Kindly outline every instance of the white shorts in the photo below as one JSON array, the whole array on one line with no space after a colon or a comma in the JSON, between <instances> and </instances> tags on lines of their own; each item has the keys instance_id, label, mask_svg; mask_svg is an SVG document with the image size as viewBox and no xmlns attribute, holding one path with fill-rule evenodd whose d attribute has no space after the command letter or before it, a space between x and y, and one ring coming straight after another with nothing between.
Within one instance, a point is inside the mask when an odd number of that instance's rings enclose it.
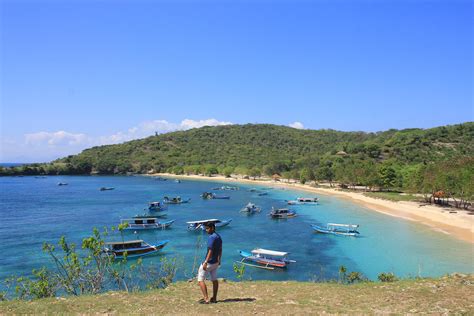
<instances>
[{"instance_id":1,"label":"white shorts","mask_svg":"<svg viewBox=\"0 0 474 316\"><path fill-rule=\"evenodd\" d=\"M219 266L218 263L214 263L212 264L208 263L207 265L207 269L205 271L203 268L203 264L200 265L198 272L198 281L204 281L206 278L206 274L210 275L210 280L212 281L216 281L217 279L217 270Z\"/></svg>"}]
</instances>

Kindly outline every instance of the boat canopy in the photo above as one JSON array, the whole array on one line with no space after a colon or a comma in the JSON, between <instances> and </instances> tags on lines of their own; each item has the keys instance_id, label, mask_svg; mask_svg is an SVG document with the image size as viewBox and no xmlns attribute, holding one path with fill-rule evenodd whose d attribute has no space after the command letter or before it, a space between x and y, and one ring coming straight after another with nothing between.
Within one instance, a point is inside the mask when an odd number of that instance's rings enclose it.
<instances>
[{"instance_id":1,"label":"boat canopy","mask_svg":"<svg viewBox=\"0 0 474 316\"><path fill-rule=\"evenodd\" d=\"M125 219L121 219L121 223L125 223L126 222L131 223L129 222L144 221L156 221L159 219L156 217L133 217L135 218Z\"/></svg>"},{"instance_id":2,"label":"boat canopy","mask_svg":"<svg viewBox=\"0 0 474 316\"><path fill-rule=\"evenodd\" d=\"M278 256L283 257L288 255L290 253L286 252L282 252L270 250L259 248L252 250L252 254L257 254L273 256Z\"/></svg>"},{"instance_id":3,"label":"boat canopy","mask_svg":"<svg viewBox=\"0 0 474 316\"><path fill-rule=\"evenodd\" d=\"M342 224L332 223L328 223L327 226L339 227L354 228L358 228L359 226L360 225L354 224Z\"/></svg>"},{"instance_id":4,"label":"boat canopy","mask_svg":"<svg viewBox=\"0 0 474 316\"><path fill-rule=\"evenodd\" d=\"M144 241L142 240L129 240L131 241L126 241L110 242L106 242L103 244L108 245L113 245L124 244L141 243Z\"/></svg>"},{"instance_id":5,"label":"boat canopy","mask_svg":"<svg viewBox=\"0 0 474 316\"><path fill-rule=\"evenodd\" d=\"M190 224L203 224L212 222L215 223L219 223L222 221L218 219L206 219L206 220L190 221L185 223Z\"/></svg>"}]
</instances>

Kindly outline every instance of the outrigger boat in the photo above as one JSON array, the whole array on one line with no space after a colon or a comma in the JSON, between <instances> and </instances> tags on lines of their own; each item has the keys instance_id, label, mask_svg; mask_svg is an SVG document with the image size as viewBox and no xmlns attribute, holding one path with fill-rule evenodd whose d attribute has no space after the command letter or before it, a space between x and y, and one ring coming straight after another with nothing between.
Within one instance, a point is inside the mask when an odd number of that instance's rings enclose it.
<instances>
[{"instance_id":1,"label":"outrigger boat","mask_svg":"<svg viewBox=\"0 0 474 316\"><path fill-rule=\"evenodd\" d=\"M291 200L286 202L290 205L304 205L313 204L317 204L319 200L318 198L309 198L299 197L295 200Z\"/></svg>"},{"instance_id":2,"label":"outrigger boat","mask_svg":"<svg viewBox=\"0 0 474 316\"><path fill-rule=\"evenodd\" d=\"M223 227L229 225L232 220L232 219L223 220L215 219L208 219L204 220L192 221L186 222L188 225L188 230L194 231L200 229L205 230L205 225L208 223L214 223L216 227Z\"/></svg>"},{"instance_id":3,"label":"outrigger boat","mask_svg":"<svg viewBox=\"0 0 474 316\"><path fill-rule=\"evenodd\" d=\"M135 219L136 218L163 218L167 217L167 214L165 213L159 213L157 214L152 215L146 214L138 215L138 214L132 217Z\"/></svg>"},{"instance_id":4,"label":"outrigger boat","mask_svg":"<svg viewBox=\"0 0 474 316\"><path fill-rule=\"evenodd\" d=\"M261 208L250 202L244 207L239 211L241 212L251 213L260 212Z\"/></svg>"},{"instance_id":5,"label":"outrigger boat","mask_svg":"<svg viewBox=\"0 0 474 316\"><path fill-rule=\"evenodd\" d=\"M289 253L258 248L251 251L251 252L240 250L238 251L243 258L239 263L250 266L272 270L276 267L281 268L286 268L289 263L294 263L297 261L288 259L287 257ZM247 263L246 261L249 261L257 263L257 265Z\"/></svg>"},{"instance_id":6,"label":"outrigger boat","mask_svg":"<svg viewBox=\"0 0 474 316\"><path fill-rule=\"evenodd\" d=\"M343 224L329 223L324 227L315 224L311 224L311 227L317 232L321 233L338 235L351 236L356 236L360 234L357 230L358 226L360 225L352 224Z\"/></svg>"},{"instance_id":7,"label":"outrigger boat","mask_svg":"<svg viewBox=\"0 0 474 316\"><path fill-rule=\"evenodd\" d=\"M135 230L152 229L163 229L167 228L176 221L175 220L171 220L163 222L158 221L158 217L134 217L131 219L123 219L121 220L121 224L127 223L128 225L125 229Z\"/></svg>"},{"instance_id":8,"label":"outrigger boat","mask_svg":"<svg viewBox=\"0 0 474 316\"><path fill-rule=\"evenodd\" d=\"M163 203L168 204L180 204L189 203L191 199L191 198L184 200L179 196L170 198L167 196L165 196L164 199Z\"/></svg>"},{"instance_id":9,"label":"outrigger boat","mask_svg":"<svg viewBox=\"0 0 474 316\"><path fill-rule=\"evenodd\" d=\"M160 202L150 202L149 205L148 210L151 211L163 211L165 210L165 206Z\"/></svg>"},{"instance_id":10,"label":"outrigger boat","mask_svg":"<svg viewBox=\"0 0 474 316\"><path fill-rule=\"evenodd\" d=\"M99 190L102 191L113 190L116 188L112 187L101 187Z\"/></svg>"},{"instance_id":11,"label":"outrigger boat","mask_svg":"<svg viewBox=\"0 0 474 316\"><path fill-rule=\"evenodd\" d=\"M142 240L130 240L132 241L112 242L106 242L104 245L104 252L115 257L115 259L122 259L127 252L127 258L133 258L138 257L155 254L164 247L165 247L169 240L165 240L161 241L157 244L151 245L147 243Z\"/></svg>"},{"instance_id":12,"label":"outrigger boat","mask_svg":"<svg viewBox=\"0 0 474 316\"><path fill-rule=\"evenodd\" d=\"M205 193L201 194L202 199L230 199L230 196L219 196L211 192L203 192Z\"/></svg>"},{"instance_id":13,"label":"outrigger boat","mask_svg":"<svg viewBox=\"0 0 474 316\"><path fill-rule=\"evenodd\" d=\"M293 217L297 216L296 212L286 208L282 208L278 209L272 208L272 211L268 214L273 218L280 219L284 219Z\"/></svg>"}]
</instances>

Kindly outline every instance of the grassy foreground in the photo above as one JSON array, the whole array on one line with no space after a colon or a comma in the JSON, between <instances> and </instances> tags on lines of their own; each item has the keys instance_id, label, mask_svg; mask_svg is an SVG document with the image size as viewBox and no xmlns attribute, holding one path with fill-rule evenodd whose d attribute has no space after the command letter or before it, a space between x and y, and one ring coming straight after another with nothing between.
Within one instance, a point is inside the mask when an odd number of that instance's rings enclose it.
<instances>
[{"instance_id":1,"label":"grassy foreground","mask_svg":"<svg viewBox=\"0 0 474 316\"><path fill-rule=\"evenodd\" d=\"M177 282L166 289L137 293L112 292L95 296L88 296L64 298L53 298L30 301L16 301L0 302L0 314L11 313L45 314L62 313L152 314L199 314L220 312L226 314L260 314L359 313L438 313L474 314L474 275L458 275L435 279L404 280L392 283L365 283L350 285L342 285L333 283L285 282L260 281L256 282L221 282L218 304L205 305L199 304L200 295L197 283Z\"/></svg>"}]
</instances>

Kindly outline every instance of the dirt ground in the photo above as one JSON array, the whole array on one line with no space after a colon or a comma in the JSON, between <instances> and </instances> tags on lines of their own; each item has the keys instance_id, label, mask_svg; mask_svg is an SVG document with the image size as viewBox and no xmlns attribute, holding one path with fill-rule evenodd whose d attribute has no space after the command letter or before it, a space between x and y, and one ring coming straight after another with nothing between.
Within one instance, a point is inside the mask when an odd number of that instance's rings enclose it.
<instances>
[{"instance_id":1,"label":"dirt ground","mask_svg":"<svg viewBox=\"0 0 474 316\"><path fill-rule=\"evenodd\" d=\"M287 282L220 282L220 290L217 304L199 304L200 295L199 288L195 282L178 282L165 289L136 293L112 292L100 295L63 298L51 298L32 301L12 301L0 302L0 314L22 314L55 313L90 314L202 314L215 313L248 315L253 314L365 314L407 313L456 314L474 315L474 275L457 275L436 279L405 280L392 283L373 282L348 285L333 283Z\"/></svg>"}]
</instances>

